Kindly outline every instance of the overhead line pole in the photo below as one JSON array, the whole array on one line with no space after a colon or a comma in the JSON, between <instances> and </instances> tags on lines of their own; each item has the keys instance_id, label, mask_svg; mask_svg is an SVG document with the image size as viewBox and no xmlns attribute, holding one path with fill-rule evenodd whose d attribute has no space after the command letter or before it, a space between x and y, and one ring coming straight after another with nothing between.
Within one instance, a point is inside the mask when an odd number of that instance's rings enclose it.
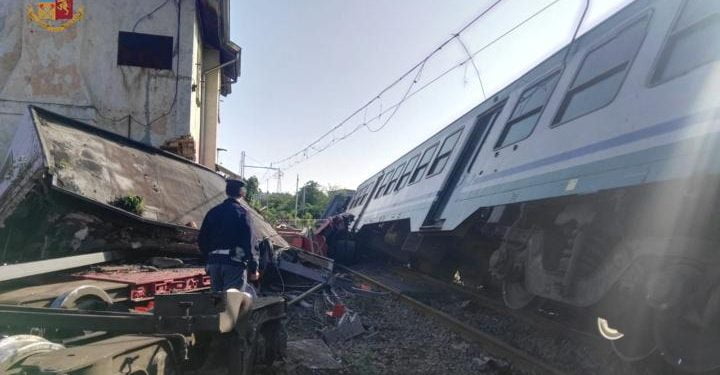
<instances>
[{"instance_id":1,"label":"overhead line pole","mask_svg":"<svg viewBox=\"0 0 720 375\"><path fill-rule=\"evenodd\" d=\"M241 161L243 164L241 167L241 177L245 178L244 177L244 172L245 168L250 168L261 169L272 170L276 172L276 175L278 179L277 186L277 192L279 193L281 190L282 185L281 184L281 179L283 175L282 170L279 168L272 167L271 163L270 167L258 166L248 165L244 165L244 153ZM267 191L269 194L269 180L268 178Z\"/></svg>"}]
</instances>

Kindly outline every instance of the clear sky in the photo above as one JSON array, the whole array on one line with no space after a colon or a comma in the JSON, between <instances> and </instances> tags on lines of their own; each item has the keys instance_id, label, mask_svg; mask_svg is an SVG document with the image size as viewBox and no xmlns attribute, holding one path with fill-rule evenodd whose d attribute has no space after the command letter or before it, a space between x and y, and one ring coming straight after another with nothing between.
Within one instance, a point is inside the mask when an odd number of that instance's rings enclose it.
<instances>
[{"instance_id":1,"label":"clear sky","mask_svg":"<svg viewBox=\"0 0 720 375\"><path fill-rule=\"evenodd\" d=\"M220 163L233 170L238 170L241 150L247 152L246 164L266 166L299 151L368 101L495 1L481 0L233 0L231 6L231 32L233 41L242 46L242 74L231 95L222 99L219 146L229 150L220 154ZM396 159L482 101L483 97L475 67L465 64L405 102L384 128L374 133L363 128L352 136L284 172L282 190L294 192L297 173L302 183L312 179L324 185L354 189L358 184ZM547 9L496 43L478 53L474 59L486 96L496 92L568 42L583 9L586 0L504 0L459 37L473 53L543 8ZM454 40L426 64L414 88L418 88L468 56L460 44ZM353 118L336 137L373 118L400 100L411 83L411 79L403 82ZM631 1L627 0L592 0L581 33ZM260 177L263 190L270 175L263 170L246 169L246 174ZM387 115L367 125L377 130L387 119ZM270 191L275 191L276 180L270 180Z\"/></svg>"}]
</instances>

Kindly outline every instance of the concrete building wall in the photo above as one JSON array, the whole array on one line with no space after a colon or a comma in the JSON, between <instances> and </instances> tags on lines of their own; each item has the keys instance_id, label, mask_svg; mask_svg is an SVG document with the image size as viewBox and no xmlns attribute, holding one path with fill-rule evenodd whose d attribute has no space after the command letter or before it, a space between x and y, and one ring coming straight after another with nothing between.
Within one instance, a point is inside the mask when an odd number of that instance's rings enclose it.
<instances>
[{"instance_id":1,"label":"concrete building wall","mask_svg":"<svg viewBox=\"0 0 720 375\"><path fill-rule=\"evenodd\" d=\"M201 112L217 120L217 84L212 87L214 98L209 110L216 112L213 116L202 110L202 62L212 61L216 67L218 61L205 59L196 0L74 0L74 18L70 20L38 20L38 0L5 0L0 8L0 154L5 150L17 123L30 103L157 147L181 136L191 136L196 144L195 155L214 163L214 158L199 155ZM134 32L173 37L172 69L155 69L117 64L119 31Z\"/></svg>"},{"instance_id":2,"label":"concrete building wall","mask_svg":"<svg viewBox=\"0 0 720 375\"><path fill-rule=\"evenodd\" d=\"M203 58L202 40L201 31L197 22L194 27L193 44L193 60L192 83L192 96L190 100L190 134L196 142L200 140L200 131L202 110L201 110L204 98L202 94L203 88L202 82ZM195 149L195 160L200 160L199 156L200 146Z\"/></svg>"},{"instance_id":3,"label":"concrete building wall","mask_svg":"<svg viewBox=\"0 0 720 375\"><path fill-rule=\"evenodd\" d=\"M215 70L204 74L203 85L204 104L202 126L200 134L200 158L199 162L204 165L210 165L214 166L216 163L217 143L219 104L220 76L220 70ZM208 71L220 64L220 60L219 51L212 49L205 48L203 51L203 59L204 71Z\"/></svg>"}]
</instances>

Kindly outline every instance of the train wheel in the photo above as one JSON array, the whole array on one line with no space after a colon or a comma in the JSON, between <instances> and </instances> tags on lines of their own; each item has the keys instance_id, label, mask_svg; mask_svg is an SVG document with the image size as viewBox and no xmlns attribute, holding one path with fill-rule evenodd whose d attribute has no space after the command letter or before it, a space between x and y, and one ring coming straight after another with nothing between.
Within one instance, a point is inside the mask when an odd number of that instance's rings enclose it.
<instances>
[{"instance_id":1,"label":"train wheel","mask_svg":"<svg viewBox=\"0 0 720 375\"><path fill-rule=\"evenodd\" d=\"M653 335L652 314L645 317L644 321L631 318L625 321L630 324L625 324L622 331L611 326L609 322L602 318L598 318L598 328L602 336L611 341L611 346L614 352L623 360L629 362L633 362L640 361L645 359L655 352L657 347Z\"/></svg>"},{"instance_id":2,"label":"train wheel","mask_svg":"<svg viewBox=\"0 0 720 375\"><path fill-rule=\"evenodd\" d=\"M623 284L619 283L606 295L601 303L597 306L597 310L600 315L597 319L597 327L601 336L610 341L611 347L618 357L627 362L635 362L643 360L652 355L658 349L654 337L654 322L656 311L651 305L644 303L646 291L634 284ZM632 272L641 273L636 268Z\"/></svg>"},{"instance_id":3,"label":"train wheel","mask_svg":"<svg viewBox=\"0 0 720 375\"><path fill-rule=\"evenodd\" d=\"M504 280L502 284L502 292L504 301L507 306L513 309L521 309L529 305L534 300L536 296L528 291L522 283L508 280Z\"/></svg>"},{"instance_id":4,"label":"train wheel","mask_svg":"<svg viewBox=\"0 0 720 375\"><path fill-rule=\"evenodd\" d=\"M656 316L654 330L658 346L664 359L672 365L684 371L702 372L720 369L720 318L720 286L716 286L709 295L703 308L693 311L685 308L686 313L680 314L669 311L659 312Z\"/></svg>"},{"instance_id":5,"label":"train wheel","mask_svg":"<svg viewBox=\"0 0 720 375\"><path fill-rule=\"evenodd\" d=\"M17 335L4 338L0 340L0 373L4 373L17 363L32 355L65 349L62 345L50 342L44 338L38 336L28 335Z\"/></svg>"},{"instance_id":6,"label":"train wheel","mask_svg":"<svg viewBox=\"0 0 720 375\"><path fill-rule=\"evenodd\" d=\"M56 298L52 303L50 307L56 308L77 309L83 310L104 311L108 309L113 303L113 301L109 295L102 289L92 285L83 285L65 293Z\"/></svg>"}]
</instances>

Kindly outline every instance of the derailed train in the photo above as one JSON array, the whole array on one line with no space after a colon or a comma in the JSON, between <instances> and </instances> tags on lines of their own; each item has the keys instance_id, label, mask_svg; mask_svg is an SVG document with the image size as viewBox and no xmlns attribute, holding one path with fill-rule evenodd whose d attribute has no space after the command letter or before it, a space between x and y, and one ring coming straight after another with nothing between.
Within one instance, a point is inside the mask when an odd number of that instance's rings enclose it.
<instances>
[{"instance_id":1,"label":"derailed train","mask_svg":"<svg viewBox=\"0 0 720 375\"><path fill-rule=\"evenodd\" d=\"M720 1L695 0L675 1L640 0L633 2L361 184L346 211L356 217L352 229L366 246L413 260L419 268L439 274L459 273L462 278L501 284L505 303L520 309L537 297L590 308L597 316L598 328L625 360L639 360L657 352L673 365L696 372L720 367L720 212L718 201L720 182L720 15Z\"/></svg>"}]
</instances>

